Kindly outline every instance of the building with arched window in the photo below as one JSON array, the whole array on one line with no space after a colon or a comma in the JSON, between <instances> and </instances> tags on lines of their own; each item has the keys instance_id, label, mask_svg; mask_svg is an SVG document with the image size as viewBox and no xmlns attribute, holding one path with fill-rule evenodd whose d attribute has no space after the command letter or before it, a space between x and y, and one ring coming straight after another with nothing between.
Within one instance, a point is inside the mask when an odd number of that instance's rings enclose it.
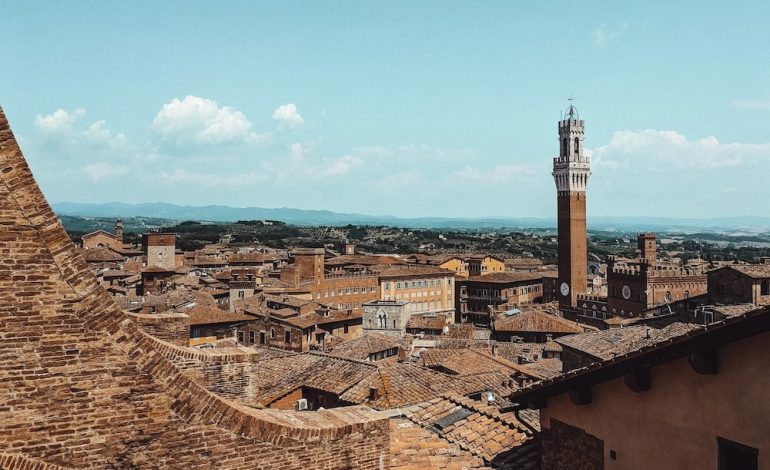
<instances>
[{"instance_id":1,"label":"building with arched window","mask_svg":"<svg viewBox=\"0 0 770 470\"><path fill-rule=\"evenodd\" d=\"M407 324L411 316L408 307L409 302L402 300L377 300L368 302L363 305L363 330L364 334L372 333L374 332L394 336L404 336Z\"/></svg>"}]
</instances>

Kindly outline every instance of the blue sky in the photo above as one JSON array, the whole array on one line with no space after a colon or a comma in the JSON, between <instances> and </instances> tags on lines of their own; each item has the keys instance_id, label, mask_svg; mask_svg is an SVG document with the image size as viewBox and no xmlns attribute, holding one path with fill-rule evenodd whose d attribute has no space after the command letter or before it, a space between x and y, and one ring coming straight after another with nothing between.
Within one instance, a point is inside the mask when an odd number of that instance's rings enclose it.
<instances>
[{"instance_id":1,"label":"blue sky","mask_svg":"<svg viewBox=\"0 0 770 470\"><path fill-rule=\"evenodd\" d=\"M593 152L593 176L589 186L588 215L691 216L770 215L770 27L770 2L581 2L445 1L171 2L71 2L5 1L0 32L0 102L45 193L52 202L172 202L177 204L287 207L408 216L554 216L555 198L550 159L557 153L556 124L571 95L587 125L586 147Z\"/></svg>"}]
</instances>

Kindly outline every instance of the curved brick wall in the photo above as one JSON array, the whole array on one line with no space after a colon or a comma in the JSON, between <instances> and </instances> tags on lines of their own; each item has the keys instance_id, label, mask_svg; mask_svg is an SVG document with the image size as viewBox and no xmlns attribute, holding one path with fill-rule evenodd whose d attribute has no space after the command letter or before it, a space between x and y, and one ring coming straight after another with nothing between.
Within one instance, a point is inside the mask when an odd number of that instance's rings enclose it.
<instances>
[{"instance_id":1,"label":"curved brick wall","mask_svg":"<svg viewBox=\"0 0 770 470\"><path fill-rule=\"evenodd\" d=\"M188 346L190 335L189 316L183 313L173 312L153 313L149 314L126 312L124 313L135 322L146 332L156 337L180 346Z\"/></svg>"},{"instance_id":2,"label":"curved brick wall","mask_svg":"<svg viewBox=\"0 0 770 470\"><path fill-rule=\"evenodd\" d=\"M4 468L138 468L381 468L388 465L388 422L363 406L305 413L256 410L216 396L189 379L155 348L156 342L150 338L116 306L95 279L38 188L0 108L0 320L0 464Z\"/></svg>"}]
</instances>

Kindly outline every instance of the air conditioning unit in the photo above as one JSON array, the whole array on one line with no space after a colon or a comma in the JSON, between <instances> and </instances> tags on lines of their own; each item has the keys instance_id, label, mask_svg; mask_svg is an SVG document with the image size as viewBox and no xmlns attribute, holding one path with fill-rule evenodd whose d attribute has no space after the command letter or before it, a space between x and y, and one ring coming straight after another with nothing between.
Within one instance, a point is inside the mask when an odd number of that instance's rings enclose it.
<instances>
[{"instance_id":1,"label":"air conditioning unit","mask_svg":"<svg viewBox=\"0 0 770 470\"><path fill-rule=\"evenodd\" d=\"M298 400L295 405L295 410L297 411L308 410L308 400L303 398Z\"/></svg>"}]
</instances>

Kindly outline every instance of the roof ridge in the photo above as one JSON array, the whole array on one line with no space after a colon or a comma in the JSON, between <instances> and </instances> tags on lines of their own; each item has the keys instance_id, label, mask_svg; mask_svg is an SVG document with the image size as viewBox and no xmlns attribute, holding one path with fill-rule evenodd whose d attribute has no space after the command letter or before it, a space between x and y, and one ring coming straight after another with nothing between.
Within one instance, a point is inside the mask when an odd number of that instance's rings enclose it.
<instances>
[{"instance_id":1,"label":"roof ridge","mask_svg":"<svg viewBox=\"0 0 770 470\"><path fill-rule=\"evenodd\" d=\"M320 351L309 351L299 354L307 354L329 358L337 360L341 360L349 362L368 366L374 368L379 369L379 366L368 361L351 358L347 357L337 356L324 352Z\"/></svg>"}]
</instances>

